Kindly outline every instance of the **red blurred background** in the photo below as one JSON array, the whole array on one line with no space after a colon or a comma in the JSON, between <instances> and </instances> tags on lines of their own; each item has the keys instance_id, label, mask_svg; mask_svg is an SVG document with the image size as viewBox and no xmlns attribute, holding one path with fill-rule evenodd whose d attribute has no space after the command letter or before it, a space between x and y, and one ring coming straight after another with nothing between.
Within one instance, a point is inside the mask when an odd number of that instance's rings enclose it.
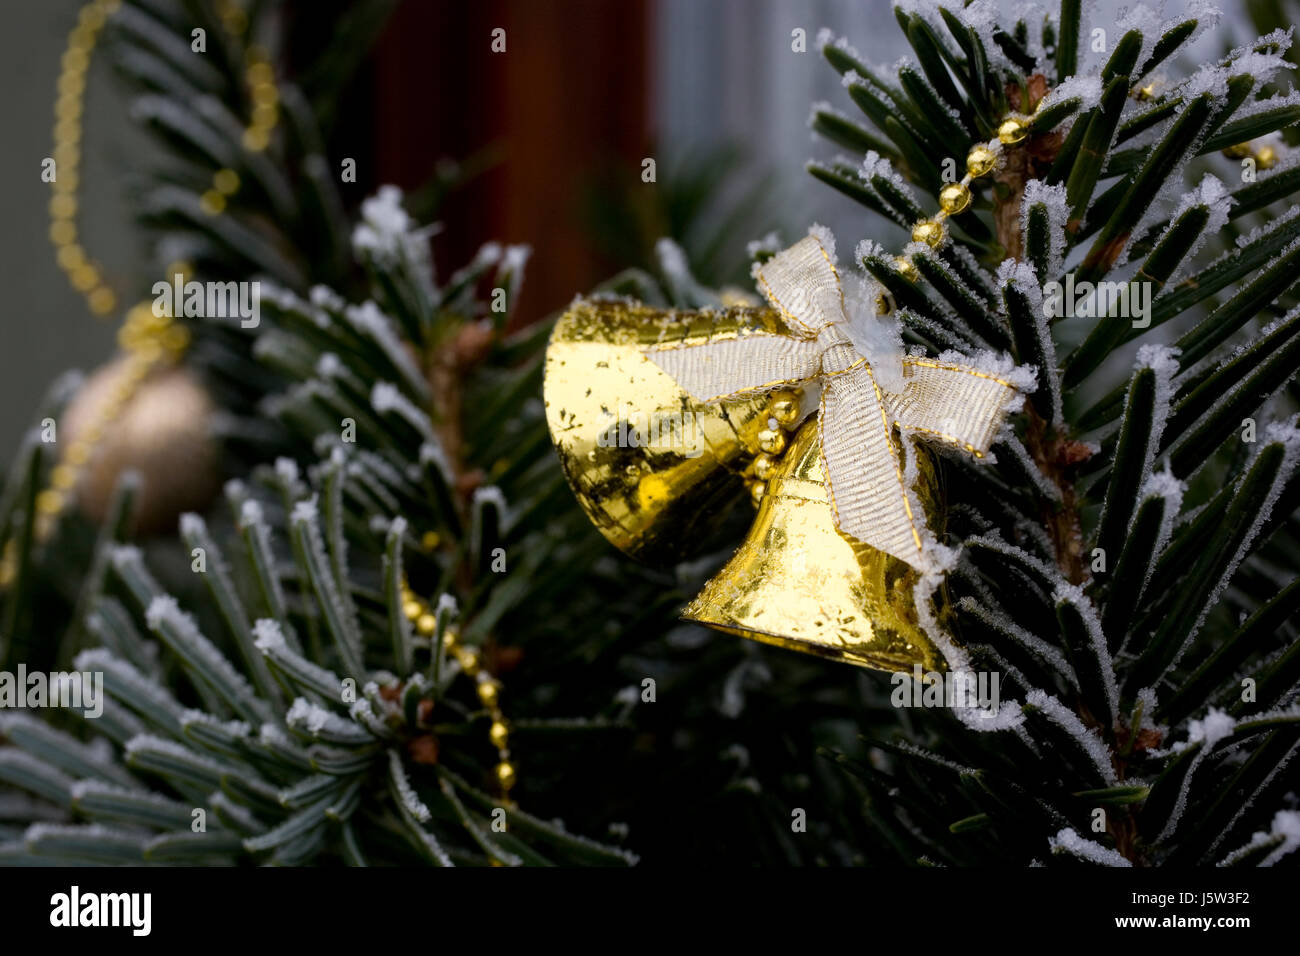
<instances>
[{"instance_id":1,"label":"red blurred background","mask_svg":"<svg viewBox=\"0 0 1300 956\"><path fill-rule=\"evenodd\" d=\"M436 216L445 227L433 242L440 275L464 264L482 242L525 243L533 246L517 320L529 322L561 306L620 266L602 256L583 221L583 199L598 171L620 166L637 175L649 147L648 0L555 0L481 0L470 4L407 0L396 7L358 78L340 97L341 142L358 161L357 200L385 182L416 191L449 159L482 170L448 193ZM321 2L305 2L296 9L288 34L305 56L333 18ZM494 29L505 29L506 53L491 50Z\"/></svg>"}]
</instances>

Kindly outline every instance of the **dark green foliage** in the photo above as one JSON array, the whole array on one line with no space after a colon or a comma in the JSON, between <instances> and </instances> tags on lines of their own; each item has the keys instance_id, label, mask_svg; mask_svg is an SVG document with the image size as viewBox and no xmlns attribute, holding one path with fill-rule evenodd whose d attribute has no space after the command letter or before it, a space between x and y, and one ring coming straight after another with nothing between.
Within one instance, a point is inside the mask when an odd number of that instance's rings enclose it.
<instances>
[{"instance_id":1,"label":"dark green foliage","mask_svg":"<svg viewBox=\"0 0 1300 956\"><path fill-rule=\"evenodd\" d=\"M1022 237L1006 234L1011 217L991 218L996 242L965 243L989 273L979 282L955 282L936 254L916 254L919 283L903 280L885 251L870 250L859 264L893 296L910 339L932 346L963 336L1002 348L1039 370L1039 385L992 468L945 462L949 543L965 545L950 586L956 629L974 668L1000 672L1005 712L996 725L931 713L906 719L892 738L871 736L879 750L871 765L840 759L871 793L866 817L879 829L881 859L933 864L1080 860L1081 840L1113 863L1258 863L1288 846L1273 823L1296 771L1286 763L1300 742L1295 706L1300 648L1292 613L1299 561L1294 385L1300 361L1295 342L1294 196L1300 180L1286 163L1236 187L1238 161L1215 156L1220 149L1290 127L1300 116L1290 98L1259 102L1287 89L1276 60L1262 77L1234 66L1243 53L1275 54L1287 44L1277 33L1232 53L1213 95L1184 84L1177 57L1199 25L1175 20L1157 38L1127 31L1100 65L1096 102L1053 103L1034 116L1017 175L1062 188L1065 213L1051 213L1046 200L1024 200ZM971 118L980 142L992 137L1000 113L1033 109L1022 93L1040 72L1050 88L1084 69L1082 4L1066 0L1042 28L1047 60L1034 60L1035 38L1025 24L1006 22L990 34L970 29L956 0L933 18L900 14L900 24L930 82L924 92L905 82L885 116L886 78L868 75L847 43L829 42L823 50L833 68L865 77L848 91L869 122L855 137L893 162L921 196L938 197L933 157L963 157L965 140L925 118L938 112ZM1032 281L1023 270L999 272L1000 295L991 316L978 295L1008 247L1020 248L1038 284L1112 280L1153 290L1149 324L1118 314L1044 322ZM848 164L812 171L869 210L908 226ZM1003 183L979 190L973 210L982 218L1019 195ZM1208 172L1229 185L1189 195L1173 219L1155 213ZM1143 103L1132 95L1159 66L1167 77ZM1180 352L1147 351L1132 370L1136 345L1171 341ZM929 75L942 62L956 82L944 83ZM1250 236L1220 224L1249 219Z\"/></svg>"}]
</instances>

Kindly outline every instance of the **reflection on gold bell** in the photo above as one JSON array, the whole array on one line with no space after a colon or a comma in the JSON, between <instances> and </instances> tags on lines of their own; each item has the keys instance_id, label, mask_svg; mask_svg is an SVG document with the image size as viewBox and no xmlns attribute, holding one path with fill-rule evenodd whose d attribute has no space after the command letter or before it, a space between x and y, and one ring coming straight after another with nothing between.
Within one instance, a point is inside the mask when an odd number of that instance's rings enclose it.
<instances>
[{"instance_id":1,"label":"reflection on gold bell","mask_svg":"<svg viewBox=\"0 0 1300 956\"><path fill-rule=\"evenodd\" d=\"M744 328L785 332L776 312L766 308L732 308L713 312L663 311L622 300L579 300L558 320L546 352L544 395L548 425L567 477L583 509L608 540L629 555L648 562L672 562L694 553L730 506L746 497L742 472L759 449L759 433L767 427L767 396L708 405L695 400L643 353L645 347L674 341L703 342L731 335Z\"/></svg>"},{"instance_id":2,"label":"reflection on gold bell","mask_svg":"<svg viewBox=\"0 0 1300 956\"><path fill-rule=\"evenodd\" d=\"M686 619L763 642L875 669L910 672L918 662L923 671L944 671L944 659L919 626L912 592L918 573L905 562L845 537L836 529L823 478L817 424L813 419L802 426L767 485L752 530L732 558L682 613ZM934 471L927 458L918 455L917 494L927 511L935 511Z\"/></svg>"}]
</instances>

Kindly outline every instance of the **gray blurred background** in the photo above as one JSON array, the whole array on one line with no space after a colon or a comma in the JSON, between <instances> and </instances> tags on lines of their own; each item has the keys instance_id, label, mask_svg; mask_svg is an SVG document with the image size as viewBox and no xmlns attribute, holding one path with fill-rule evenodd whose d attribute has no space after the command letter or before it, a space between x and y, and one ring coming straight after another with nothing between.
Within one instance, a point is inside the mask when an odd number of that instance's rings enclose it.
<instances>
[{"instance_id":1,"label":"gray blurred background","mask_svg":"<svg viewBox=\"0 0 1300 956\"><path fill-rule=\"evenodd\" d=\"M771 170L779 180L772 199L783 202L782 217L799 228L814 220L830 225L847 248L868 234L886 238L881 226L802 172L805 159L830 151L814 143L806 125L810 104L821 99L851 110L834 73L813 50L817 30L824 25L846 35L869 61L888 64L906 52L887 0L647 0L648 54L647 120L662 150L697 148L727 142L743 144L757 166ZM48 185L40 181L41 160L49 155L55 83L63 46L81 5L77 0L4 0L4 29L0 34L0 70L5 148L0 157L4 227L0 239L0 287L5 293L0 332L0 465L6 463L51 381L69 368L92 369L110 356L120 312L102 320L92 316L56 266L48 236ZM132 129L102 56L92 62L84 130L79 229L87 253L99 260L124 303L141 294L147 251L133 224L122 184L143 160L146 140ZM1202 39L1200 54L1213 56L1244 29L1223 30ZM791 31L797 27L807 30L809 53L791 53ZM1123 4L1116 0L1095 0L1103 26ZM1230 21L1239 18L1239 0L1222 0ZM1184 0L1170 0L1170 10L1182 7Z\"/></svg>"}]
</instances>

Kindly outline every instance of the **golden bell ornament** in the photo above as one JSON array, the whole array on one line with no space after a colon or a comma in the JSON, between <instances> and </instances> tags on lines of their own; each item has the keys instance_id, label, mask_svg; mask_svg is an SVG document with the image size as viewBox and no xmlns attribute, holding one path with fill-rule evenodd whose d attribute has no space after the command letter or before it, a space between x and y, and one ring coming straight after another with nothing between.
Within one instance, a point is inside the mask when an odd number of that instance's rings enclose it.
<instances>
[{"instance_id":1,"label":"golden bell ornament","mask_svg":"<svg viewBox=\"0 0 1300 956\"><path fill-rule=\"evenodd\" d=\"M130 469L140 473L142 487L135 503L135 529L144 535L172 530L180 513L203 507L219 489L219 451L210 430L215 405L187 368L175 366L153 372L134 386L138 366L126 355L94 372L72 399L60 423L59 441L75 444L83 434L94 448L74 493L80 510L96 524L106 517L111 496L120 474ZM118 401L127 396L118 413L99 427L104 407Z\"/></svg>"},{"instance_id":2,"label":"golden bell ornament","mask_svg":"<svg viewBox=\"0 0 1300 956\"><path fill-rule=\"evenodd\" d=\"M562 316L552 333L545 359L544 398L548 425L565 473L584 511L609 541L628 555L650 563L669 563L693 554L731 505L747 493L743 472L759 450L760 433L771 448L778 443L768 431L768 404L766 395L719 405L697 402L643 353L646 347L668 341L703 342L733 335L746 328L782 328L773 309L741 307L718 312L664 312L624 301L581 300Z\"/></svg>"},{"instance_id":3,"label":"golden bell ornament","mask_svg":"<svg viewBox=\"0 0 1300 956\"><path fill-rule=\"evenodd\" d=\"M919 626L912 592L919 573L905 562L840 534L835 526L823 476L816 420L803 424L776 473L766 484L752 529L736 553L682 613L686 619L755 640L869 668L910 672L918 662L924 672L945 670L945 660ZM937 510L932 467L923 455L918 457L918 496L929 513Z\"/></svg>"}]
</instances>

